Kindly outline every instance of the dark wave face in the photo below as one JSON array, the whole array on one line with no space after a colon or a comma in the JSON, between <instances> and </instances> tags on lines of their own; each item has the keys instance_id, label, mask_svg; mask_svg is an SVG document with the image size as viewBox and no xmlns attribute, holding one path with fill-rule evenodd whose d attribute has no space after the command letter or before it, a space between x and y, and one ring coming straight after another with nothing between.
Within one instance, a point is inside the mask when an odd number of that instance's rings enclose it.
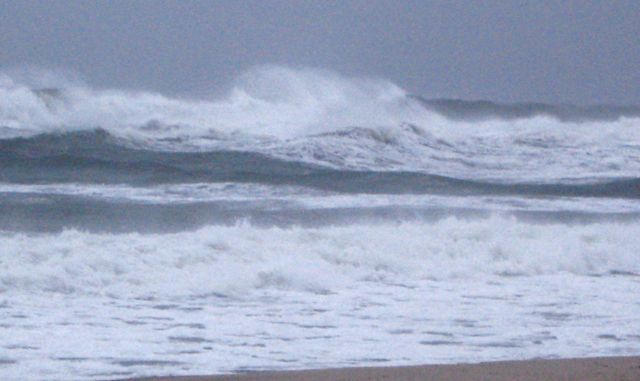
<instances>
[{"instance_id":1,"label":"dark wave face","mask_svg":"<svg viewBox=\"0 0 640 381\"><path fill-rule=\"evenodd\" d=\"M0 140L0 181L8 183L35 184L67 183L124 184L139 186L163 184L232 182L300 186L345 193L386 194L504 195L640 198L640 178L615 179L586 184L564 183L491 182L456 178L426 173L405 171L383 171L336 169L307 163L277 159L259 153L234 151L196 152L172 152L133 148L123 144L103 130L58 134L44 134L29 138L20 138Z\"/></svg>"},{"instance_id":2,"label":"dark wave face","mask_svg":"<svg viewBox=\"0 0 640 381\"><path fill-rule=\"evenodd\" d=\"M550 117L565 122L612 121L617 121L623 118L640 118L640 107L634 106L596 105L590 106L556 105L532 102L524 103L514 103L508 104L482 100L475 101L456 99L426 99L415 95L414 99L418 100L429 109L448 118L455 120L471 120L502 119L506 120L523 119L539 116Z\"/></svg>"}]
</instances>

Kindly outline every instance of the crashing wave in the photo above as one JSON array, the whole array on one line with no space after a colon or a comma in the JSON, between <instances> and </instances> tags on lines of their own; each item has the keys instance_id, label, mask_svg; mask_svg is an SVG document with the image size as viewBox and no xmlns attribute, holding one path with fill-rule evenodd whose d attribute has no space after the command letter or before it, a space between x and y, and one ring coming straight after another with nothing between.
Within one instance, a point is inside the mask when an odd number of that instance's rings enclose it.
<instances>
[{"instance_id":1,"label":"crashing wave","mask_svg":"<svg viewBox=\"0 0 640 381\"><path fill-rule=\"evenodd\" d=\"M532 104L500 105L488 102L428 101L412 96L388 81L366 78L351 78L327 71L263 66L248 71L239 77L225 97L211 100L193 100L173 98L156 93L93 89L73 82L66 86L33 88L5 74L0 77L0 138L100 129L121 142L146 149L173 151L237 151L252 152L287 161L297 161L339 169L381 171L412 171L466 179L496 179L512 181L550 181L571 178L636 178L640 170L640 136L639 119L636 108L577 108Z\"/></svg>"},{"instance_id":2,"label":"crashing wave","mask_svg":"<svg viewBox=\"0 0 640 381\"><path fill-rule=\"evenodd\" d=\"M338 227L308 228L260 228L244 224L233 226L210 226L196 231L173 234L94 234L72 230L59 234L28 235L24 234L0 235L0 246L11 261L0 262L0 293L41 293L106 294L116 297L163 295L200 295L215 294L242 295L261 288L281 288L315 292L336 291L363 282L412 284L419 281L497 276L526 276L566 272L585 275L619 273L640 274L636 238L640 232L640 225L608 222L586 225L545 224L533 225L508 218L493 217L489 220L445 219L435 223L369 224Z\"/></svg>"}]
</instances>

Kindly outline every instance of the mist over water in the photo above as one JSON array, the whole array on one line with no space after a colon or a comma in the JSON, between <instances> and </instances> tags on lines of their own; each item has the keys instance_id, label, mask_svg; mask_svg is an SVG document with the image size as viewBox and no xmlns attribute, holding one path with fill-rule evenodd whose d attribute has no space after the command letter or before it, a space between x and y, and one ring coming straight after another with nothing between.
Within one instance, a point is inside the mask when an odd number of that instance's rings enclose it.
<instances>
[{"instance_id":1,"label":"mist over water","mask_svg":"<svg viewBox=\"0 0 640 381\"><path fill-rule=\"evenodd\" d=\"M434 363L542 357L637 354L640 270L635 238L640 228L640 109L633 106L575 106L420 98L381 78L349 77L326 70L272 66L254 67L238 77L223 95L208 99L184 99L150 92L100 89L47 72L0 73L0 314L7 329L0 331L0 379L99 379L158 374L194 374L263 369ZM347 346L351 351L326 351Z\"/></svg>"}]
</instances>

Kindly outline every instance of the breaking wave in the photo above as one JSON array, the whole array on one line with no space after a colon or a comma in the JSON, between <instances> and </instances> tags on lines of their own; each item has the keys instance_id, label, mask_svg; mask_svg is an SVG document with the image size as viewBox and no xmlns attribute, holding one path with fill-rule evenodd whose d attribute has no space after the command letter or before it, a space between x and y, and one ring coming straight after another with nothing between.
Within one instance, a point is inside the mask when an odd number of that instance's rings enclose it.
<instances>
[{"instance_id":1,"label":"breaking wave","mask_svg":"<svg viewBox=\"0 0 640 381\"><path fill-rule=\"evenodd\" d=\"M0 244L8 261L0 261L0 292L22 292L100 294L122 297L165 295L240 295L262 288L277 288L315 292L331 292L363 282L376 282L411 285L420 281L497 276L525 276L565 272L586 275L640 273L640 263L637 259L637 237L640 233L640 225L609 222L584 225L547 224L530 224L510 218L492 217L488 219L472 220L449 218L433 223L392 223L316 228L260 228L245 224L228 227L212 226L195 231L172 234L93 234L72 230L57 234L28 235L24 234L0 235Z\"/></svg>"},{"instance_id":2,"label":"breaking wave","mask_svg":"<svg viewBox=\"0 0 640 381\"><path fill-rule=\"evenodd\" d=\"M383 80L364 78L349 78L327 71L308 69L297 70L274 66L261 66L248 71L237 79L225 98L214 100L188 100L173 98L154 93L111 90L97 90L75 84L64 87L34 89L6 75L0 75L0 125L19 133L73 130L100 127L114 134L149 138L191 136L213 136L223 134L239 134L291 137L326 132L338 128L353 126L367 127L397 125L402 122L416 122L428 116L427 112L395 85Z\"/></svg>"},{"instance_id":3,"label":"breaking wave","mask_svg":"<svg viewBox=\"0 0 640 381\"><path fill-rule=\"evenodd\" d=\"M4 147L20 144L47 152L47 140L55 147L62 145L75 147L87 137L82 132L101 131L88 141L84 151L91 150L90 140L103 135L121 145L155 151L182 152L238 151L259 154L270 158L338 169L377 171L410 171L461 179L496 179L525 182L532 181L553 181L566 178L597 179L635 178L640 172L640 119L636 108L598 106L589 108L532 104L501 105L488 102L468 102L448 100L426 100L409 95L399 87L387 81L367 78L353 78L322 70L262 66L248 71L237 79L225 97L212 100L193 100L173 98L156 93L115 90L98 90L73 82L66 85L59 80L52 83L59 87L34 89L31 84L0 73L0 138ZM33 137L34 141L7 142L7 139Z\"/></svg>"}]
</instances>

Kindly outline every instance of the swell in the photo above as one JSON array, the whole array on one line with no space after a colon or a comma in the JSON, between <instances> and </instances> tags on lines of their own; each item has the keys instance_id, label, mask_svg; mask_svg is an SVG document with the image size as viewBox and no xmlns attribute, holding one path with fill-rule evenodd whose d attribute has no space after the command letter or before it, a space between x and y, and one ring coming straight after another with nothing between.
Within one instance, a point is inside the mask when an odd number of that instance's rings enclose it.
<instances>
[{"instance_id":1,"label":"swell","mask_svg":"<svg viewBox=\"0 0 640 381\"><path fill-rule=\"evenodd\" d=\"M467 100L442 98L438 99L426 99L419 96L412 96L428 109L453 120L470 120L501 119L510 120L532 118L538 116L552 117L563 122L586 122L591 121L610 122L617 121L623 118L635 118L640 117L640 106L602 105L581 106L571 105L558 105L535 102L507 103L500 103L484 100Z\"/></svg>"},{"instance_id":2,"label":"swell","mask_svg":"<svg viewBox=\"0 0 640 381\"><path fill-rule=\"evenodd\" d=\"M307 163L277 159L260 153L222 150L210 152L168 152L143 149L124 144L103 130L96 130L59 134L44 134L29 138L0 139L0 181L7 183L33 184L72 183L125 184L140 186L178 183L229 182L300 186L345 193L396 194L498 195L597 197L640 198L640 178L621 178L581 184L557 182L552 183L494 182L456 178L421 172L335 169Z\"/></svg>"},{"instance_id":3,"label":"swell","mask_svg":"<svg viewBox=\"0 0 640 381\"><path fill-rule=\"evenodd\" d=\"M28 183L91 183L144 185L174 183L203 182L247 181L264 182L272 181L277 182L279 178L300 176L314 169L312 165L287 162L283 160L273 159L259 153L228 151L202 152L164 152L128 147L102 129L58 134L44 134L29 138L14 138L0 141L0 158L4 164L0 169L0 180L5 182Z\"/></svg>"},{"instance_id":4,"label":"swell","mask_svg":"<svg viewBox=\"0 0 640 381\"><path fill-rule=\"evenodd\" d=\"M338 206L308 208L286 200L217 201L161 204L157 203L121 202L93 198L54 194L20 194L4 193L0 199L0 232L58 233L68 229L76 229L87 232L102 233L170 233L191 231L209 226L231 226L241 223L248 223L256 227L277 227L281 228L304 227L347 226L362 224L398 222L407 223L420 223L435 222L451 217L472 220L486 218L496 213L481 207L450 207L435 205ZM571 225L618 222L640 222L640 211L596 212L573 210L535 210L502 211L499 215L512 216L519 221L535 224L560 223Z\"/></svg>"}]
</instances>

